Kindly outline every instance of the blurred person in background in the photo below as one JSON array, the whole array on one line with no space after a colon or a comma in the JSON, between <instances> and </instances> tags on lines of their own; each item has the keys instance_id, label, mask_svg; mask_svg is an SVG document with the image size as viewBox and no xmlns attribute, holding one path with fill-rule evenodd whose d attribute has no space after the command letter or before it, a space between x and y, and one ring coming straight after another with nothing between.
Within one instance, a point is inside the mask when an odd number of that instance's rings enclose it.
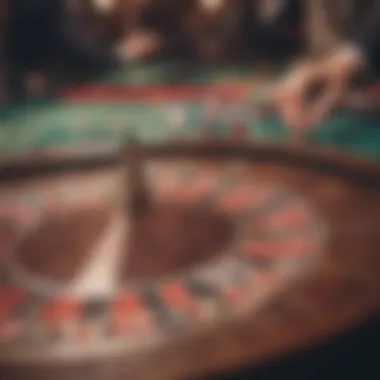
<instances>
[{"instance_id":1,"label":"blurred person in background","mask_svg":"<svg viewBox=\"0 0 380 380\"><path fill-rule=\"evenodd\" d=\"M29 93L51 95L55 94L59 83L65 76L70 75L81 77L86 74L114 68L127 62L149 55L157 47L157 42L153 36L145 34L132 38L128 34L135 30L144 4L141 0L8 0L8 10L4 42L6 81L6 90L10 99L22 99Z\"/></svg>"},{"instance_id":2,"label":"blurred person in background","mask_svg":"<svg viewBox=\"0 0 380 380\"><path fill-rule=\"evenodd\" d=\"M161 42L161 53L167 57L183 58L187 60L208 61L215 61L221 59L227 60L235 58L241 46L240 41L240 36L243 7L241 1L231 0L157 0L151 1L147 11L143 17L144 24L151 30L155 32Z\"/></svg>"},{"instance_id":3,"label":"blurred person in background","mask_svg":"<svg viewBox=\"0 0 380 380\"><path fill-rule=\"evenodd\" d=\"M188 2L183 19L183 31L190 44L193 53L196 58L207 61L224 60L235 60L241 58L243 50L243 43L241 29L244 9L242 1L230 0L200 0Z\"/></svg>"}]
</instances>

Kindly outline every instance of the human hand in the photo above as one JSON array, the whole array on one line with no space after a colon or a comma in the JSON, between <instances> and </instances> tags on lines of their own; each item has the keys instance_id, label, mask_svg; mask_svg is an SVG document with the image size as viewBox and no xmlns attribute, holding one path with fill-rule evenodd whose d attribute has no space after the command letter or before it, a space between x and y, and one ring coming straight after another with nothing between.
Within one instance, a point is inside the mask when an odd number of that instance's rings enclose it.
<instances>
[{"instance_id":1,"label":"human hand","mask_svg":"<svg viewBox=\"0 0 380 380\"><path fill-rule=\"evenodd\" d=\"M338 51L324 60L316 61L305 63L295 67L287 77L273 90L273 99L278 113L283 122L293 131L299 131L304 129L313 127L323 120L323 119L344 96L347 89L352 79L360 67L360 62L358 57L343 49ZM312 94L315 89L316 93Z\"/></svg>"},{"instance_id":2,"label":"human hand","mask_svg":"<svg viewBox=\"0 0 380 380\"><path fill-rule=\"evenodd\" d=\"M154 53L159 49L161 42L159 37L153 33L138 31L127 37L122 46L121 50L123 58L129 61L137 61L146 58Z\"/></svg>"}]
</instances>

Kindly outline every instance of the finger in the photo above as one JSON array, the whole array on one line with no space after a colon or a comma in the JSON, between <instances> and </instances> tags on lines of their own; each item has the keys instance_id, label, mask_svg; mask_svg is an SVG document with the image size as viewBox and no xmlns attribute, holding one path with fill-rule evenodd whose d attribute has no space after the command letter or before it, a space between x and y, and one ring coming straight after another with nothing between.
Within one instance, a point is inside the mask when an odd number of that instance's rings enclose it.
<instances>
[{"instance_id":1,"label":"finger","mask_svg":"<svg viewBox=\"0 0 380 380\"><path fill-rule=\"evenodd\" d=\"M307 111L306 107L305 96L310 80L310 72L301 67L294 72L279 86L274 88L272 98L273 96L277 111L281 119L289 129L297 129L302 128Z\"/></svg>"},{"instance_id":2,"label":"finger","mask_svg":"<svg viewBox=\"0 0 380 380\"><path fill-rule=\"evenodd\" d=\"M337 97L338 92L334 92L338 87L331 84L327 87L323 88L323 93L314 99L310 99L307 95L309 90L314 83L318 83L318 81L321 77L321 73L317 71L312 71L299 78L299 87L297 92L295 92L295 96L293 102L289 107L289 112L293 112L290 121L292 127L298 129L309 129L315 126L315 125L326 112L328 112L330 106L334 104Z\"/></svg>"},{"instance_id":3,"label":"finger","mask_svg":"<svg viewBox=\"0 0 380 380\"><path fill-rule=\"evenodd\" d=\"M273 86L271 86L268 90L268 97L270 100L274 105L280 105L284 94L284 83L280 83L282 84L277 84Z\"/></svg>"},{"instance_id":4,"label":"finger","mask_svg":"<svg viewBox=\"0 0 380 380\"><path fill-rule=\"evenodd\" d=\"M309 123L317 124L321 122L331 111L336 105L341 95L344 91L342 87L332 83L326 90L317 100L314 104L309 115Z\"/></svg>"},{"instance_id":5,"label":"finger","mask_svg":"<svg viewBox=\"0 0 380 380\"><path fill-rule=\"evenodd\" d=\"M271 88L270 91L270 98L272 102L272 103L276 108L278 111L282 112L286 110L286 106L290 101L290 99L292 95L292 87L289 80L287 80L282 83Z\"/></svg>"},{"instance_id":6,"label":"finger","mask_svg":"<svg viewBox=\"0 0 380 380\"><path fill-rule=\"evenodd\" d=\"M283 117L285 122L289 128L298 128L302 127L305 110L304 107L303 97L303 93L302 88L291 88L286 96L282 105L282 111Z\"/></svg>"}]
</instances>

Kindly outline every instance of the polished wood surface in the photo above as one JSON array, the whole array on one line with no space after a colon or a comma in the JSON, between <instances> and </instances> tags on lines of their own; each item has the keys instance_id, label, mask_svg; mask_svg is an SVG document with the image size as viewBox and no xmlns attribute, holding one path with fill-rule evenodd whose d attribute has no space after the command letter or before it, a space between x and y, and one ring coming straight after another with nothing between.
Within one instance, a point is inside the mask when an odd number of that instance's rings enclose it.
<instances>
[{"instance_id":1,"label":"polished wood surface","mask_svg":"<svg viewBox=\"0 0 380 380\"><path fill-rule=\"evenodd\" d=\"M105 229L110 221L110 210L97 208L89 209L69 210L63 213L59 213L45 216L38 228L29 235L22 239L20 245L16 251L15 261L22 267L35 275L54 281L62 282L66 282L74 278L74 277L86 262L99 237Z\"/></svg>"},{"instance_id":2,"label":"polished wood surface","mask_svg":"<svg viewBox=\"0 0 380 380\"><path fill-rule=\"evenodd\" d=\"M217 214L213 211L192 208L186 209L178 205L165 205L155 206L143 213L134 217L131 228L132 240L127 242L127 248L132 253L132 257L127 257L123 277L129 279L159 277L176 273L180 270L185 270L212 259L225 249L233 238L232 223L226 218Z\"/></svg>"},{"instance_id":3,"label":"polished wood surface","mask_svg":"<svg viewBox=\"0 0 380 380\"><path fill-rule=\"evenodd\" d=\"M281 186L285 185L303 194L327 224L328 238L325 250L309 271L295 278L293 282L253 313L247 313L228 321L221 321L208 328L193 332L185 337L174 337L167 345L137 355L98 359L94 361L81 361L41 365L37 363L20 366L2 366L0 370L2 375L16 380L25 378L26 372L30 377L42 379L150 379L154 380L183 379L230 369L235 369L253 362L260 363L277 356L291 353L324 341L378 314L380 310L380 259L378 252L380 241L380 183L379 179L380 169L377 164L339 154L313 150L309 147L260 146L209 144L158 147L152 150L157 160L161 158L190 158L202 164L215 161L219 165L226 161L243 159L249 163L241 174ZM108 157L99 166L112 166L117 161ZM90 162L82 163L87 171L90 166Z\"/></svg>"}]
</instances>

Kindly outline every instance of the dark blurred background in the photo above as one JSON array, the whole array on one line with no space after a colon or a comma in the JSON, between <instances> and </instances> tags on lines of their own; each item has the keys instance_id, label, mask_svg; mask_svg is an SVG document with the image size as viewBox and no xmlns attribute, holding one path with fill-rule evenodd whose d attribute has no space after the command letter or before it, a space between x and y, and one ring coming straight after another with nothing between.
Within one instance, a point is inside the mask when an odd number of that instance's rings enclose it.
<instances>
[{"instance_id":1,"label":"dark blurred background","mask_svg":"<svg viewBox=\"0 0 380 380\"><path fill-rule=\"evenodd\" d=\"M61 84L86 80L114 68L148 60L172 60L181 61L188 66L201 62L217 65L221 62L230 62L267 60L276 62L293 56L304 49L305 37L301 2L292 0L102 0L0 0L0 34L2 99L15 100L28 96L54 96Z\"/></svg>"}]
</instances>

